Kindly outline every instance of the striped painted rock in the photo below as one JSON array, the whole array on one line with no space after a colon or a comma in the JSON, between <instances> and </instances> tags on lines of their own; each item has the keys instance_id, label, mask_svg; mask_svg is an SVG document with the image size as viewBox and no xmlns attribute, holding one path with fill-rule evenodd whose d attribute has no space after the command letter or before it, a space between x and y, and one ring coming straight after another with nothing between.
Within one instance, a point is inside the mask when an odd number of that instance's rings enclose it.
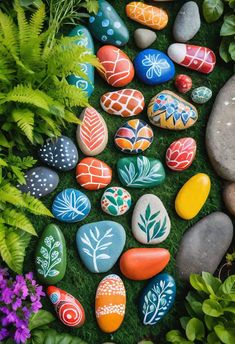
<instances>
[{"instance_id":1,"label":"striped painted rock","mask_svg":"<svg viewBox=\"0 0 235 344\"><path fill-rule=\"evenodd\" d=\"M168 148L166 154L166 163L168 167L172 170L177 171L182 171L190 167L195 157L196 153L196 142L193 138L187 137L186 138L182 138L173 142Z\"/></svg>"},{"instance_id":2,"label":"striped painted rock","mask_svg":"<svg viewBox=\"0 0 235 344\"><path fill-rule=\"evenodd\" d=\"M119 91L109 92L105 93L100 99L100 103L103 110L112 115L116 115L124 117L130 117L139 114L143 110L145 103L143 94L139 91L134 89L124 89Z\"/></svg>"},{"instance_id":3,"label":"striped painted rock","mask_svg":"<svg viewBox=\"0 0 235 344\"><path fill-rule=\"evenodd\" d=\"M78 125L76 134L77 140L79 147L84 154L89 156L93 156L101 153L105 148L107 144L108 140L108 130L105 122L103 118L93 107L89 107L84 109L79 117L83 124Z\"/></svg>"},{"instance_id":4,"label":"striped painted rock","mask_svg":"<svg viewBox=\"0 0 235 344\"><path fill-rule=\"evenodd\" d=\"M110 167L105 163L102 161L95 158L90 157L86 157L79 162L76 169L76 178L78 183L84 188L88 190L96 190L104 188L111 182L112 176L112 171Z\"/></svg>"}]
</instances>

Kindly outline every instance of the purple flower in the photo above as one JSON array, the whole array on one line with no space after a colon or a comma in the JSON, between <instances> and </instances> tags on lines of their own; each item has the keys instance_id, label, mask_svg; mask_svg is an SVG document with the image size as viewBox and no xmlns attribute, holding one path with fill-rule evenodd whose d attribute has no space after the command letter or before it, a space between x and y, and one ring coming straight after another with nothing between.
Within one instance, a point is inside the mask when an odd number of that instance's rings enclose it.
<instances>
[{"instance_id":1,"label":"purple flower","mask_svg":"<svg viewBox=\"0 0 235 344\"><path fill-rule=\"evenodd\" d=\"M2 328L1 330L0 328L0 339L1 341L9 336L9 332L6 328Z\"/></svg>"},{"instance_id":2,"label":"purple flower","mask_svg":"<svg viewBox=\"0 0 235 344\"><path fill-rule=\"evenodd\" d=\"M18 317L15 312L10 312L10 310L6 317L5 316L2 320L2 325L5 327L9 325L10 324L14 324L18 321Z\"/></svg>"},{"instance_id":3,"label":"purple flower","mask_svg":"<svg viewBox=\"0 0 235 344\"><path fill-rule=\"evenodd\" d=\"M20 308L22 304L22 300L20 298L16 298L15 302L14 300L12 304L12 308L15 312L18 308Z\"/></svg>"},{"instance_id":4,"label":"purple flower","mask_svg":"<svg viewBox=\"0 0 235 344\"><path fill-rule=\"evenodd\" d=\"M10 304L12 301L12 296L13 296L12 292L10 288L5 288L2 290L1 297L2 301L6 304Z\"/></svg>"},{"instance_id":5,"label":"purple flower","mask_svg":"<svg viewBox=\"0 0 235 344\"><path fill-rule=\"evenodd\" d=\"M14 335L14 339L17 344L24 343L25 343L28 338L30 338L30 332L28 328L24 325L22 323L22 326L18 328L17 329Z\"/></svg>"}]
</instances>

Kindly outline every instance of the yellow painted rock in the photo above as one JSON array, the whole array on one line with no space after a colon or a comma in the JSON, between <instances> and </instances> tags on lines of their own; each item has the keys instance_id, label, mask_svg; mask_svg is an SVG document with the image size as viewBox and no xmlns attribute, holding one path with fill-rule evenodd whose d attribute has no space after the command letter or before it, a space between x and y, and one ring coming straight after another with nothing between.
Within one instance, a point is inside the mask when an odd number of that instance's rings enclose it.
<instances>
[{"instance_id":1,"label":"yellow painted rock","mask_svg":"<svg viewBox=\"0 0 235 344\"><path fill-rule=\"evenodd\" d=\"M189 220L195 217L199 212L205 203L210 192L211 184L209 176L203 173L198 173L189 179L183 186L178 193L175 202L175 208L178 215L185 220Z\"/></svg>"}]
</instances>

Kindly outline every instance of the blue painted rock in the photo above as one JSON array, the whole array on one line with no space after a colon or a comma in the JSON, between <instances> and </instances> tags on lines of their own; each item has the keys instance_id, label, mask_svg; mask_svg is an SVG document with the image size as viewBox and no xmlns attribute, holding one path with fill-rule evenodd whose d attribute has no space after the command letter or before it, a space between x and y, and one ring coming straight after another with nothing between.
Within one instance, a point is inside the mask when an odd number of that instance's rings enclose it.
<instances>
[{"instance_id":1,"label":"blue painted rock","mask_svg":"<svg viewBox=\"0 0 235 344\"><path fill-rule=\"evenodd\" d=\"M136 73L139 79L143 82L148 85L157 85L166 82L170 80L174 77L175 73L175 68L173 63L167 55L162 52L158 50L152 49L147 49L142 51L135 57L134 61L134 65Z\"/></svg>"},{"instance_id":2,"label":"blue painted rock","mask_svg":"<svg viewBox=\"0 0 235 344\"><path fill-rule=\"evenodd\" d=\"M77 75L70 75L67 79L69 84L74 85L79 88L80 88L84 91L87 92L88 97L91 95L94 89L94 67L90 64L80 63L80 66L82 70L87 76L89 80L86 80L81 77ZM77 25L69 34L69 36L78 36L79 39L76 42L76 44L84 47L90 50L90 53L94 54L94 46L92 37L90 33L87 29L87 28L81 25Z\"/></svg>"},{"instance_id":3,"label":"blue painted rock","mask_svg":"<svg viewBox=\"0 0 235 344\"><path fill-rule=\"evenodd\" d=\"M91 209L91 205L89 199L85 194L78 190L69 188L71 189L66 189L59 193L56 197L53 203L52 208L52 212L55 217L59 220L65 222L72 223L80 221L87 217Z\"/></svg>"},{"instance_id":4,"label":"blue painted rock","mask_svg":"<svg viewBox=\"0 0 235 344\"><path fill-rule=\"evenodd\" d=\"M123 21L112 6L111 4L104 0L99 0L99 10L97 14L90 16L89 21L89 28L92 34L96 39L105 44L111 44L117 46L123 46L128 42L129 38L129 33L127 28Z\"/></svg>"},{"instance_id":5,"label":"blue painted rock","mask_svg":"<svg viewBox=\"0 0 235 344\"><path fill-rule=\"evenodd\" d=\"M130 193L123 188L121 187L108 187L110 188L106 189L101 199L101 207L104 212L110 215L117 216L125 214L129 209L131 205L131 197Z\"/></svg>"},{"instance_id":6,"label":"blue painted rock","mask_svg":"<svg viewBox=\"0 0 235 344\"><path fill-rule=\"evenodd\" d=\"M21 185L17 185L18 189L20 190L24 193L28 193L28 192L33 196L37 198L40 198L54 191L56 188L59 182L59 178L58 174L54 171L48 168L44 167L37 167L29 170L25 173L26 184Z\"/></svg>"},{"instance_id":7,"label":"blue painted rock","mask_svg":"<svg viewBox=\"0 0 235 344\"><path fill-rule=\"evenodd\" d=\"M212 91L208 87L202 86L193 90L191 94L191 98L193 101L194 102L198 104L203 104L207 102L212 96Z\"/></svg>"},{"instance_id":8,"label":"blue painted rock","mask_svg":"<svg viewBox=\"0 0 235 344\"><path fill-rule=\"evenodd\" d=\"M126 234L124 228L119 224L115 222L111 221L100 221L84 225L78 229L76 237L77 248L81 259L88 270L92 272L97 273L105 272L111 269L118 259L124 247L126 238Z\"/></svg>"},{"instance_id":9,"label":"blue painted rock","mask_svg":"<svg viewBox=\"0 0 235 344\"><path fill-rule=\"evenodd\" d=\"M68 171L74 168L78 161L78 153L77 149L75 145L71 139L65 136L62 136L56 139L48 139L44 145L40 148L38 153L39 157L43 162L49 166L62 171Z\"/></svg>"},{"instance_id":10,"label":"blue painted rock","mask_svg":"<svg viewBox=\"0 0 235 344\"><path fill-rule=\"evenodd\" d=\"M141 319L144 325L154 325L160 321L168 312L170 310L174 303L176 292L176 285L174 280L168 273L164 273L156 276L150 280L148 284L144 289L141 294L139 306L140 314Z\"/></svg>"}]
</instances>

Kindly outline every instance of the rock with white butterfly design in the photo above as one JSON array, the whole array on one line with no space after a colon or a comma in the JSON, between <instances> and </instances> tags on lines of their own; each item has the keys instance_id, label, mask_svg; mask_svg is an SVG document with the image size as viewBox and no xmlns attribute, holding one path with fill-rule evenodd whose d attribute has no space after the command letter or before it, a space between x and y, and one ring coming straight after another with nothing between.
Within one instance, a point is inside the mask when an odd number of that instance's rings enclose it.
<instances>
[{"instance_id":1,"label":"rock with white butterfly design","mask_svg":"<svg viewBox=\"0 0 235 344\"><path fill-rule=\"evenodd\" d=\"M82 261L88 270L95 273L99 273L106 272L111 269L118 259L122 252L125 244L126 238L126 234L124 228L119 224L113 221L100 221L95 223L86 224L79 228L77 232L76 239L77 247L79 255Z\"/></svg>"}]
</instances>

